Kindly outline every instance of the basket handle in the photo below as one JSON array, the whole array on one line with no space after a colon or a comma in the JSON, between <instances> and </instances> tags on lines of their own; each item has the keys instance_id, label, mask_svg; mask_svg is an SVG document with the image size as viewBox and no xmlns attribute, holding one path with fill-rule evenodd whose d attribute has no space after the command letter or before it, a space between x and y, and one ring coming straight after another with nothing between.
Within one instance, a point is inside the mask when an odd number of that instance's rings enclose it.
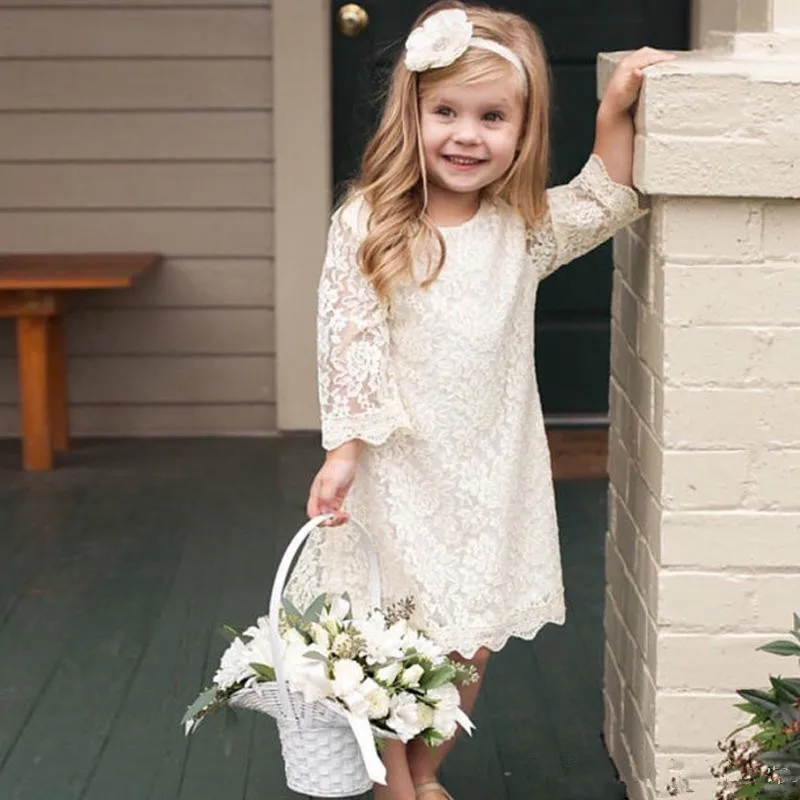
<instances>
[{"instance_id":1,"label":"basket handle","mask_svg":"<svg viewBox=\"0 0 800 800\"><path fill-rule=\"evenodd\" d=\"M281 641L279 629L279 614L286 582L295 556L310 535L325 522L334 518L334 514L324 514L310 519L295 535L289 544L279 564L271 591L269 606L270 639L279 697L286 713L291 714L291 707L281 654ZM365 527L357 520L351 517L348 522L356 527L360 535L361 544L368 558L369 574L369 588L371 608L379 608L381 603L381 588L378 558L371 538Z\"/></svg>"}]
</instances>

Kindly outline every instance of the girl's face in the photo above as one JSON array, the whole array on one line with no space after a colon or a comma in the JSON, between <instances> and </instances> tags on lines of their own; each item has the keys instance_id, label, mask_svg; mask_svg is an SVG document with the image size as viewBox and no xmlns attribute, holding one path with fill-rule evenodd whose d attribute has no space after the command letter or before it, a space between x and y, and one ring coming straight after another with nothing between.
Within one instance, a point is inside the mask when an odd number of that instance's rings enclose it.
<instances>
[{"instance_id":1,"label":"girl's face","mask_svg":"<svg viewBox=\"0 0 800 800\"><path fill-rule=\"evenodd\" d=\"M523 125L523 102L520 95L518 82L510 76L464 85L443 83L433 87L422 95L420 106L421 139L429 183L429 198L432 203L457 201L459 205L471 201L477 206L480 190L502 177L510 167L515 157Z\"/></svg>"}]
</instances>

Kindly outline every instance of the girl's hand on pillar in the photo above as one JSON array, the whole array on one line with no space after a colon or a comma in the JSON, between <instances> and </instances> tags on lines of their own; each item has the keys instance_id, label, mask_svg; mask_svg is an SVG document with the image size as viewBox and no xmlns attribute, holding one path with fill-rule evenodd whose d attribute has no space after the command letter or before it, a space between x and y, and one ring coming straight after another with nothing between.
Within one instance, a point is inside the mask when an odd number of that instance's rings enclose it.
<instances>
[{"instance_id":1,"label":"girl's hand on pillar","mask_svg":"<svg viewBox=\"0 0 800 800\"><path fill-rule=\"evenodd\" d=\"M618 64L605 90L600 106L599 113L612 117L618 115L629 113L639 96L644 74L643 70L650 66L675 59L674 54L648 47L644 47L625 56Z\"/></svg>"}]
</instances>

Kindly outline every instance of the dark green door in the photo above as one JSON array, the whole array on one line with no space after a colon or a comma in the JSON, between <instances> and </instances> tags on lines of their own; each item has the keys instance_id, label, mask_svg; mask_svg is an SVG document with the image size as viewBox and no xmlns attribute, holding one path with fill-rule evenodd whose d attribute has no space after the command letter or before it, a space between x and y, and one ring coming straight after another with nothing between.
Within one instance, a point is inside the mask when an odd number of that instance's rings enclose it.
<instances>
[{"instance_id":1,"label":"dark green door","mask_svg":"<svg viewBox=\"0 0 800 800\"><path fill-rule=\"evenodd\" d=\"M688 42L689 0L507 0L489 4L525 15L539 26L551 61L554 85L552 127L552 183L563 183L577 174L591 150L596 109L595 70L597 52L633 49L646 44L667 49L686 49ZM540 289L537 311L537 370L544 411L550 420L604 420L607 414L610 339L611 247L610 242L547 279ZM343 3L338 0L332 4L333 56L333 111L334 183L339 188L357 172L360 153L379 113L386 77L414 19L430 3L423 0L365 0L361 4L371 19L361 34L351 39L338 32L336 16Z\"/></svg>"}]
</instances>

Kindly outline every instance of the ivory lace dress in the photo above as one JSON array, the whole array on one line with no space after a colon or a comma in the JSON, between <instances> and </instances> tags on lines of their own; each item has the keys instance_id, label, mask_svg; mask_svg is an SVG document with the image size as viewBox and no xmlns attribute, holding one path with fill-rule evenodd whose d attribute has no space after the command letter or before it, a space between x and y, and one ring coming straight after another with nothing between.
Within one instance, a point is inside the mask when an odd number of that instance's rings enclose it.
<instances>
[{"instance_id":1,"label":"ivory lace dress","mask_svg":"<svg viewBox=\"0 0 800 800\"><path fill-rule=\"evenodd\" d=\"M509 208L485 200L473 218L456 227L441 229L446 243L446 262L438 278L424 291L410 281L393 292L389 303L381 303L357 265L356 253L366 229L367 210L356 200L334 213L319 290L318 349L323 445L328 450L356 437L367 442L345 508L365 524L378 545L385 603L412 596L416 605L415 621L446 649L470 657L481 645L498 651L513 636L531 639L548 622L563 623L565 612L556 516L549 456L534 369L534 306L538 283L559 267L593 248L642 214L634 190L611 181L600 158L593 155L572 183L549 190L549 215L532 230ZM288 592L299 605L325 591L346 592L362 610L367 598L366 564L354 529L344 526L319 530L310 538L291 579Z\"/></svg>"}]
</instances>

